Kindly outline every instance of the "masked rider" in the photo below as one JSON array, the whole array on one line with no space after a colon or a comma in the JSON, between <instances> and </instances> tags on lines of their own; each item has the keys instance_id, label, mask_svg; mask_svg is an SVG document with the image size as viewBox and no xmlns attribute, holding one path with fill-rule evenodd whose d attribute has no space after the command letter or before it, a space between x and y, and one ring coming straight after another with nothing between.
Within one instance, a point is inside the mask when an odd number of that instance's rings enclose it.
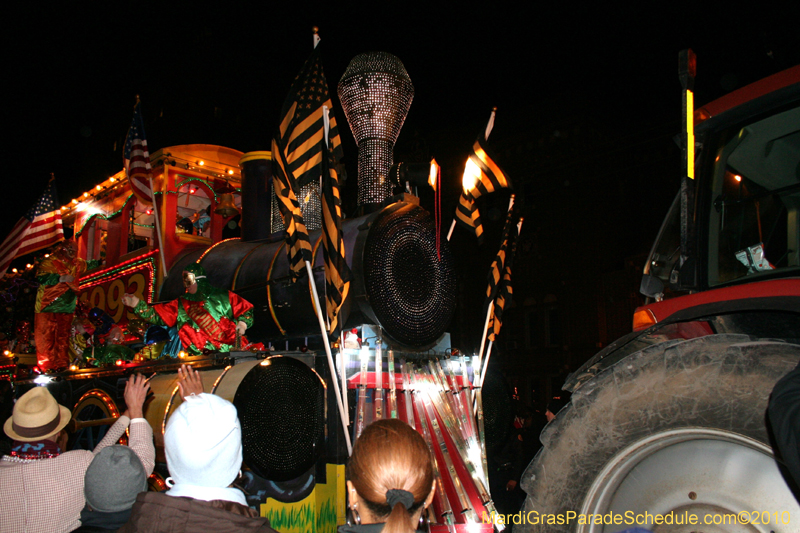
<instances>
[{"instance_id":1,"label":"masked rider","mask_svg":"<svg viewBox=\"0 0 800 533\"><path fill-rule=\"evenodd\" d=\"M151 324L170 327L176 326L184 349L194 355L199 355L205 350L227 352L232 350L236 343L237 334L242 337L246 330L253 322L253 305L233 292L211 286L206 277L203 267L196 263L191 263L182 273L186 293L169 303L150 305L131 294L125 294L122 300L125 305L133 308L135 314Z\"/></svg>"},{"instance_id":2,"label":"masked rider","mask_svg":"<svg viewBox=\"0 0 800 533\"><path fill-rule=\"evenodd\" d=\"M56 371L66 369L70 361L68 349L71 329L79 291L78 279L86 270L95 268L102 263L98 260L86 261L77 257L77 244L73 241L64 241L46 258L38 266L36 274L39 285L35 307L35 336L38 366L46 371Z\"/></svg>"}]
</instances>

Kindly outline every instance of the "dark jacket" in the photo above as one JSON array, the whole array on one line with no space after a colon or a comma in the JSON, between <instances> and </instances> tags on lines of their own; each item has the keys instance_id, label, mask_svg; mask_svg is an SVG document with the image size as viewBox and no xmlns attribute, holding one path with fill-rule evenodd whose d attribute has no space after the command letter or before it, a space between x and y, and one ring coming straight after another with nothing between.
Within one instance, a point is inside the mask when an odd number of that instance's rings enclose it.
<instances>
[{"instance_id":1,"label":"dark jacket","mask_svg":"<svg viewBox=\"0 0 800 533\"><path fill-rule=\"evenodd\" d=\"M82 525L72 533L104 533L115 532L128 521L131 513L131 509L115 512L102 512L91 510L87 505L81 513L80 521Z\"/></svg>"},{"instance_id":2,"label":"dark jacket","mask_svg":"<svg viewBox=\"0 0 800 533\"><path fill-rule=\"evenodd\" d=\"M208 532L221 533L278 533L269 526L269 520L258 515L257 511L234 502L219 500L209 502L183 497L172 497L164 493L144 492L139 494L132 510L130 520L120 529L118 533L204 533Z\"/></svg>"},{"instance_id":3,"label":"dark jacket","mask_svg":"<svg viewBox=\"0 0 800 533\"><path fill-rule=\"evenodd\" d=\"M777 447L782 460L797 485L800 486L800 365L785 376L775 385L769 402L768 415Z\"/></svg>"}]
</instances>

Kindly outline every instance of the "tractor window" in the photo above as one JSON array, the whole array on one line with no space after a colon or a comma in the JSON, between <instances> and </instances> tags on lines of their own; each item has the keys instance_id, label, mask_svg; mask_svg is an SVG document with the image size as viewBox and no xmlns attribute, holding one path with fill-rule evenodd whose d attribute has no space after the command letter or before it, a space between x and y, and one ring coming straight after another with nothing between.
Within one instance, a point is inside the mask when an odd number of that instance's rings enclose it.
<instances>
[{"instance_id":1,"label":"tractor window","mask_svg":"<svg viewBox=\"0 0 800 533\"><path fill-rule=\"evenodd\" d=\"M669 286L671 274L679 269L680 249L680 192L675 198L659 233L643 272L663 280L665 286Z\"/></svg>"},{"instance_id":2,"label":"tractor window","mask_svg":"<svg viewBox=\"0 0 800 533\"><path fill-rule=\"evenodd\" d=\"M774 275L786 270L797 270L800 264L800 109L796 107L746 125L723 132L715 151L709 226L709 285L714 286L745 278Z\"/></svg>"}]
</instances>

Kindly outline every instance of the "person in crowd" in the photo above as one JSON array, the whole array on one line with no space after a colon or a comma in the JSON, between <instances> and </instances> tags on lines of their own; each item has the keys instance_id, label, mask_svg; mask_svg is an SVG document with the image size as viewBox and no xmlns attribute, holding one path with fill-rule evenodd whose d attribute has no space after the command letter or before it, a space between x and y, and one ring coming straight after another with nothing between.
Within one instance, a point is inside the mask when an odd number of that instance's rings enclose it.
<instances>
[{"instance_id":1,"label":"person in crowd","mask_svg":"<svg viewBox=\"0 0 800 533\"><path fill-rule=\"evenodd\" d=\"M81 526L74 533L105 533L116 530L128 521L137 494L147 490L147 475L143 464L136 454L127 446L115 445L103 449L97 454L88 468L84 480L84 492L86 505L81 514Z\"/></svg>"},{"instance_id":2,"label":"person in crowd","mask_svg":"<svg viewBox=\"0 0 800 533\"><path fill-rule=\"evenodd\" d=\"M141 462L146 476L154 470L155 457L151 428L143 417L143 406L149 386L143 376L137 374L128 380L123 394L128 409L109 429L102 440L93 451L83 450L65 451L67 435L64 429L71 417L70 410L58 404L46 387L35 387L21 396L14 405L12 416L5 422L4 431L13 441L12 452L0 459L0 529L5 533L43 532L62 533L72 531L81 525L80 516L85 504L84 480L87 470L95 457L118 440L129 427L129 446Z\"/></svg>"},{"instance_id":3,"label":"person in crowd","mask_svg":"<svg viewBox=\"0 0 800 533\"><path fill-rule=\"evenodd\" d=\"M381 531L385 533L410 533L416 530L421 518L433 500L435 489L431 452L422 437L406 423L396 419L384 419L370 424L360 436L355 445L347 467L347 490L352 523L338 528L339 533L371 533Z\"/></svg>"},{"instance_id":4,"label":"person in crowd","mask_svg":"<svg viewBox=\"0 0 800 533\"><path fill-rule=\"evenodd\" d=\"M570 401L571 394L567 391L562 390L548 402L545 413L548 423L552 421L560 410Z\"/></svg>"},{"instance_id":5,"label":"person in crowd","mask_svg":"<svg viewBox=\"0 0 800 533\"><path fill-rule=\"evenodd\" d=\"M245 495L232 485L240 473L242 461L241 428L236 409L232 403L217 396L204 393L200 375L190 367L183 365L179 371L179 388L183 401L168 420L164 436L166 461L171 477L166 480L170 490L162 493L146 492L138 494L128 522L119 529L119 533L137 532L141 533L246 532L276 533L269 526L269 521L247 505Z\"/></svg>"},{"instance_id":6,"label":"person in crowd","mask_svg":"<svg viewBox=\"0 0 800 533\"><path fill-rule=\"evenodd\" d=\"M800 363L796 368L780 379L774 387L768 405L768 418L773 432L775 445L777 448L779 459L786 468L797 487L800 487Z\"/></svg>"}]
</instances>

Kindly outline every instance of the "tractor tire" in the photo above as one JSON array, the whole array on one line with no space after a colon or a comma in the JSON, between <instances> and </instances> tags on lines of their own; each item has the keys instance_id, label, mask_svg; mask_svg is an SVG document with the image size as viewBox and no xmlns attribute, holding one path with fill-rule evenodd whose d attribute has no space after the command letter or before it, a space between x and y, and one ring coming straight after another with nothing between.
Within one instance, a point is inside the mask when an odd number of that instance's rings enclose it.
<instances>
[{"instance_id":1,"label":"tractor tire","mask_svg":"<svg viewBox=\"0 0 800 533\"><path fill-rule=\"evenodd\" d=\"M522 476L521 486L527 495L516 531L543 532L618 532L635 526L656 531L727 531L797 531L797 523L786 523L787 512L800 518L800 508L778 469L769 444L765 418L768 399L774 384L799 363L800 346L780 341L754 339L745 335L718 334L693 339L668 341L629 355L584 383L541 434L542 448ZM695 514L700 521L698 526L655 525L645 514ZM724 515L742 511L753 514L750 526L715 524ZM605 515L601 522L613 522L597 524L597 514ZM753 527L768 519L770 523Z\"/></svg>"}]
</instances>

